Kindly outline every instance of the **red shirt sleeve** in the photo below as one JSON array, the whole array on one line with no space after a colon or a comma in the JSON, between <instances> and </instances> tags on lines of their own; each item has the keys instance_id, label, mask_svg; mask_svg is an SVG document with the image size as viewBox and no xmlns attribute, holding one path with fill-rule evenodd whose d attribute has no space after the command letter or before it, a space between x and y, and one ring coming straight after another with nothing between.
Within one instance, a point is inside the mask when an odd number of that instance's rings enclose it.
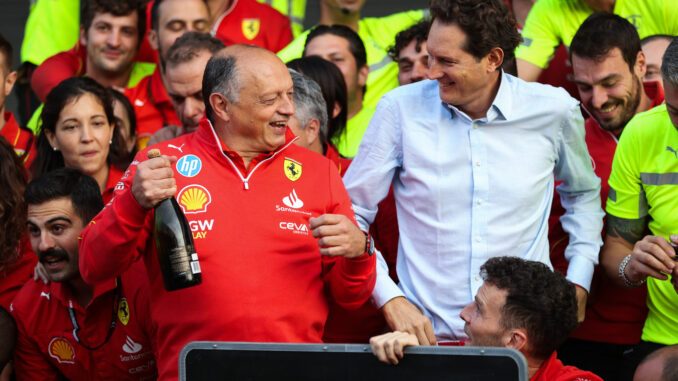
<instances>
[{"instance_id":1,"label":"red shirt sleeve","mask_svg":"<svg viewBox=\"0 0 678 381\"><path fill-rule=\"evenodd\" d=\"M376 281L376 257L364 254L356 258L332 257L323 256L323 270L325 282L329 287L332 298L342 307L348 310L355 310L364 304L370 297ZM331 204L327 213L342 214L350 218L353 223L357 225L350 200L336 167L329 159L327 163L330 174L330 200Z\"/></svg>"},{"instance_id":2,"label":"red shirt sleeve","mask_svg":"<svg viewBox=\"0 0 678 381\"><path fill-rule=\"evenodd\" d=\"M47 95L55 86L65 79L84 74L84 63L86 59L86 50L77 43L76 46L70 50L64 51L49 58L36 68L31 79L31 87L40 101L44 103Z\"/></svg>"}]
</instances>

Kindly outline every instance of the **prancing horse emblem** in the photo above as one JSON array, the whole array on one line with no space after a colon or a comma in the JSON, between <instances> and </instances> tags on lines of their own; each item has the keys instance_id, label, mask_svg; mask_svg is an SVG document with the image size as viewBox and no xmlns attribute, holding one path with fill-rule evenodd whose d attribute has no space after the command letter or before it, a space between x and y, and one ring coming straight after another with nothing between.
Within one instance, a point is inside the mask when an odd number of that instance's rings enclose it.
<instances>
[{"instance_id":1,"label":"prancing horse emblem","mask_svg":"<svg viewBox=\"0 0 678 381\"><path fill-rule=\"evenodd\" d=\"M285 158L284 163L284 172L287 178L292 181L297 181L301 177L302 171L302 167L301 163L289 158Z\"/></svg>"}]
</instances>

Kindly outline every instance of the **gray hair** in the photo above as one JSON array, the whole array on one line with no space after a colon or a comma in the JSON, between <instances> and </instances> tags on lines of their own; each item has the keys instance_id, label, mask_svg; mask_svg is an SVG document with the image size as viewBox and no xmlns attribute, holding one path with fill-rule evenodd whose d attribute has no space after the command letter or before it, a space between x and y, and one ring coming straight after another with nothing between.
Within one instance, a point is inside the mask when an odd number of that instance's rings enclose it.
<instances>
[{"instance_id":1,"label":"gray hair","mask_svg":"<svg viewBox=\"0 0 678 381\"><path fill-rule=\"evenodd\" d=\"M326 105L320 86L315 81L304 75L292 69L288 69L292 78L294 89L295 116L298 120L302 129L313 119L319 120L319 139L324 148L327 141L328 128L327 124L328 120Z\"/></svg>"},{"instance_id":2,"label":"gray hair","mask_svg":"<svg viewBox=\"0 0 678 381\"><path fill-rule=\"evenodd\" d=\"M211 57L206 66L203 77L202 88L203 100L205 104L205 110L207 118L213 122L213 110L210 104L209 99L211 94L216 93L224 95L229 102L236 103L239 101L239 93L243 86L236 65L236 60L234 56L225 57L218 55Z\"/></svg>"},{"instance_id":3,"label":"gray hair","mask_svg":"<svg viewBox=\"0 0 678 381\"><path fill-rule=\"evenodd\" d=\"M678 38L674 38L666 50L663 57L662 62L661 73L664 83L670 83L674 87L678 88Z\"/></svg>"}]
</instances>

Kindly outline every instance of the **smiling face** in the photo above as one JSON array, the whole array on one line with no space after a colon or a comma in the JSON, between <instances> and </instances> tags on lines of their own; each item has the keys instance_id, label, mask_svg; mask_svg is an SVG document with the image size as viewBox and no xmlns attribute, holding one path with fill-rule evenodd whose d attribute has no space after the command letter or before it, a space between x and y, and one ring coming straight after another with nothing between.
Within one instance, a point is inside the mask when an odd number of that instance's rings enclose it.
<instances>
[{"instance_id":1,"label":"smiling face","mask_svg":"<svg viewBox=\"0 0 678 381\"><path fill-rule=\"evenodd\" d=\"M573 55L572 60L574 79L578 89L582 103L587 110L603 129L618 133L638 111L639 104L641 99L642 84L641 79L645 71L644 57L640 52L632 73L624 59L620 49L615 47L604 58L596 60Z\"/></svg>"},{"instance_id":2,"label":"smiling face","mask_svg":"<svg viewBox=\"0 0 678 381\"><path fill-rule=\"evenodd\" d=\"M250 48L247 55L239 56L236 62L237 72L242 83L241 89L235 103L227 102L227 117L225 130L226 143L229 147L240 154L247 153L266 153L274 150L285 143L286 125L294 113L293 92L293 84L288 69L276 56L269 52L260 49Z\"/></svg>"},{"instance_id":3,"label":"smiling face","mask_svg":"<svg viewBox=\"0 0 678 381\"><path fill-rule=\"evenodd\" d=\"M113 136L113 125L108 122L103 106L97 98L89 92L67 102L61 111L54 132L45 129L45 133L50 145L62 153L66 167L77 169L95 178L100 178L102 173L107 173L108 167L106 160L109 152L110 142Z\"/></svg>"},{"instance_id":4,"label":"smiling face","mask_svg":"<svg viewBox=\"0 0 678 381\"><path fill-rule=\"evenodd\" d=\"M502 327L500 323L502 315L501 311L505 304L508 291L500 289L490 283L484 282L477 293L474 301L464 307L460 315L465 322L464 330L469 339L468 345L474 346L505 347L509 342L511 333Z\"/></svg>"},{"instance_id":5,"label":"smiling face","mask_svg":"<svg viewBox=\"0 0 678 381\"><path fill-rule=\"evenodd\" d=\"M78 254L78 235L84 228L82 220L75 212L71 200L67 198L59 198L41 204L28 206L28 212L27 227L33 251L37 254L39 260L43 265L51 281L56 282L64 282L79 277Z\"/></svg>"},{"instance_id":6,"label":"smiling face","mask_svg":"<svg viewBox=\"0 0 678 381\"><path fill-rule=\"evenodd\" d=\"M427 78L429 73L428 62L428 54L426 40L417 46L417 39L413 40L399 52L398 63L399 70L398 75L398 81L400 85L403 85L420 81Z\"/></svg>"},{"instance_id":7,"label":"smiling face","mask_svg":"<svg viewBox=\"0 0 678 381\"><path fill-rule=\"evenodd\" d=\"M124 16L115 16L109 13L100 13L95 15L91 25L87 31L81 31L81 41L87 46L88 68L92 65L94 70L111 75L120 75L130 69L137 53L139 41L138 34L144 32L137 29L137 13L133 12Z\"/></svg>"},{"instance_id":8,"label":"smiling face","mask_svg":"<svg viewBox=\"0 0 678 381\"><path fill-rule=\"evenodd\" d=\"M175 65L167 65L165 76L166 90L172 101L176 113L187 132L192 132L197 130L200 121L204 115L205 107L202 92L202 80L204 71L207 63L211 56L210 52L202 49L198 56L187 62L180 63Z\"/></svg>"},{"instance_id":9,"label":"smiling face","mask_svg":"<svg viewBox=\"0 0 678 381\"><path fill-rule=\"evenodd\" d=\"M148 37L151 47L157 50L162 60L166 59L165 55L175 40L187 32L192 32L209 33L209 12L207 6L203 0L165 0L159 5L158 12L158 30L149 30Z\"/></svg>"}]
</instances>

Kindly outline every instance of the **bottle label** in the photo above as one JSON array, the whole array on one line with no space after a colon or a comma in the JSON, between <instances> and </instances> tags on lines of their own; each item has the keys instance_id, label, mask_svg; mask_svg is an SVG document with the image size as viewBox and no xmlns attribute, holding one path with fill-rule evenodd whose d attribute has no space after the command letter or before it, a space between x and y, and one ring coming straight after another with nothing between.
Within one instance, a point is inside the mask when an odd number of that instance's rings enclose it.
<instances>
[{"instance_id":1,"label":"bottle label","mask_svg":"<svg viewBox=\"0 0 678 381\"><path fill-rule=\"evenodd\" d=\"M170 268L172 269L172 273L176 274L180 274L185 273L190 271L189 263L190 257L187 252L185 248L182 247L178 248L173 248L169 256Z\"/></svg>"},{"instance_id":2,"label":"bottle label","mask_svg":"<svg viewBox=\"0 0 678 381\"><path fill-rule=\"evenodd\" d=\"M200 266L198 261L191 261L190 264L193 274L197 274L201 273L201 271Z\"/></svg>"}]
</instances>

